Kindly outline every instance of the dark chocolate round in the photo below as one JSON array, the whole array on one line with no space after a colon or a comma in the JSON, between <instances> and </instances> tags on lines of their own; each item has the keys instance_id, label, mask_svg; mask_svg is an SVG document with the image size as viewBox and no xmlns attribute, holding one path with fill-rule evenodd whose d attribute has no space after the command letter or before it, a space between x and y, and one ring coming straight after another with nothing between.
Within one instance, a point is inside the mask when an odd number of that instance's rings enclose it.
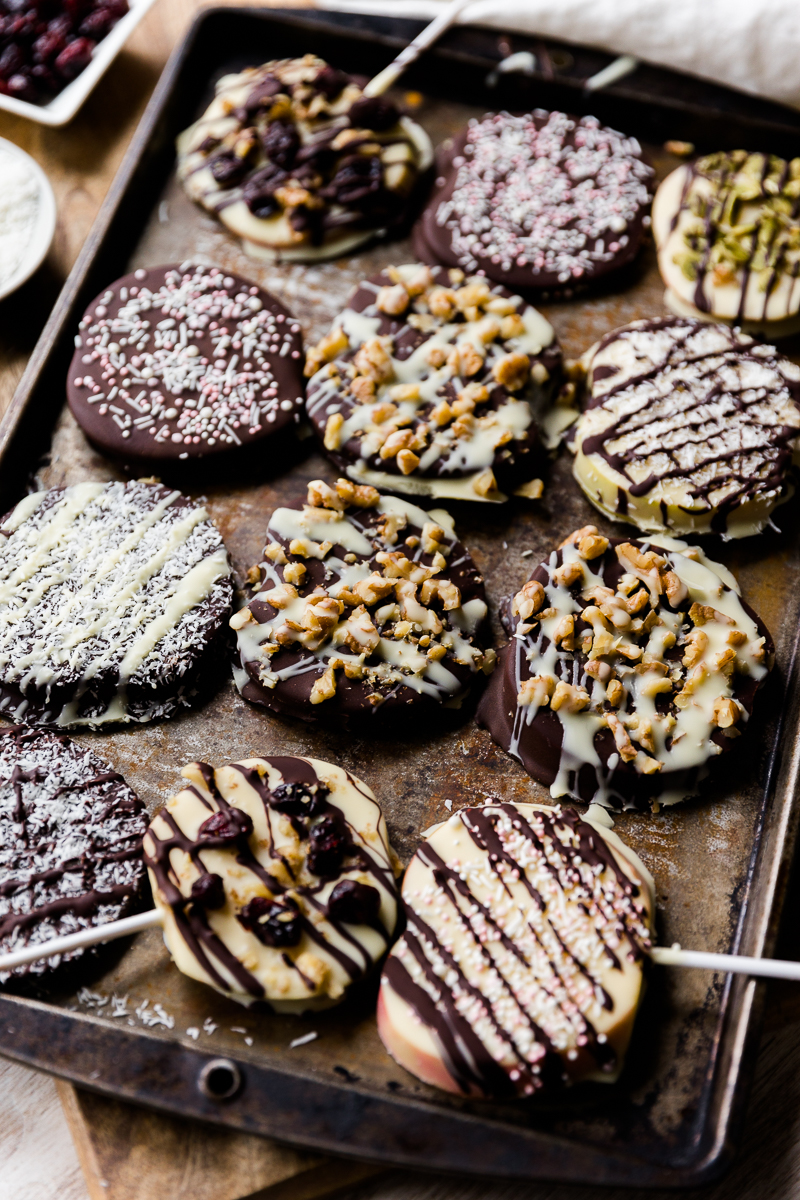
<instances>
[{"instance_id":1,"label":"dark chocolate round","mask_svg":"<svg viewBox=\"0 0 800 1200\"><path fill-rule=\"evenodd\" d=\"M527 114L493 113L471 122L438 157L436 187L414 231L414 250L422 260L480 272L513 288L570 289L623 267L634 258L640 246L651 197L653 170L643 159L638 141L601 125L593 116L580 117L537 109Z\"/></svg>"},{"instance_id":2,"label":"dark chocolate round","mask_svg":"<svg viewBox=\"0 0 800 1200\"><path fill-rule=\"evenodd\" d=\"M143 883L142 839L148 826L144 805L116 771L90 751L65 736L19 726L0 728L0 953L6 953L126 917L135 905ZM63 963L80 958L86 950L81 949L39 960L0 974L0 981L26 976L43 977Z\"/></svg>"},{"instance_id":3,"label":"dark chocolate round","mask_svg":"<svg viewBox=\"0 0 800 1200\"><path fill-rule=\"evenodd\" d=\"M673 542L669 549L644 541L604 538L590 525L575 534L534 571L525 587L512 599L508 622L516 635L500 653L498 669L481 701L477 721L556 798L567 796L616 808L646 809L694 795L715 757L735 747L752 713L756 693L771 668L775 649L767 629L732 587L732 577L697 548Z\"/></svg>"},{"instance_id":4,"label":"dark chocolate round","mask_svg":"<svg viewBox=\"0 0 800 1200\"><path fill-rule=\"evenodd\" d=\"M114 282L90 304L81 322L66 387L70 409L90 440L107 454L134 460L190 459L217 456L269 439L298 421L302 406L302 338L299 323L273 296L245 280L213 267L185 263L135 271Z\"/></svg>"},{"instance_id":5,"label":"dark chocolate round","mask_svg":"<svg viewBox=\"0 0 800 1200\"><path fill-rule=\"evenodd\" d=\"M0 523L0 713L15 720L55 726L95 726L115 722L148 722L192 705L216 674L224 649L220 642L231 608L233 589L228 558L221 536L204 509L179 492L141 481L133 483L86 483L28 495Z\"/></svg>"},{"instance_id":6,"label":"dark chocolate round","mask_svg":"<svg viewBox=\"0 0 800 1200\"><path fill-rule=\"evenodd\" d=\"M242 695L249 701L306 721L391 723L406 720L421 722L444 707L457 708L483 672L492 670L495 652L485 649L488 629L484 584L466 548L442 524L447 514L426 512L409 503L339 479L335 489L317 480L310 484L308 505L275 510L268 526L265 559L258 568L253 598L231 621L239 639L233 676Z\"/></svg>"}]
</instances>

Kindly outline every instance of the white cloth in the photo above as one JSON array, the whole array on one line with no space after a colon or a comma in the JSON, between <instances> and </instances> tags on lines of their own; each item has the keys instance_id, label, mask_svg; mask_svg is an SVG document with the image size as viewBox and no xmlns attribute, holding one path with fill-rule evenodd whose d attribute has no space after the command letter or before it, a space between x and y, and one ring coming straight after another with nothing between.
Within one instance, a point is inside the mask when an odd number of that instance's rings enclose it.
<instances>
[{"instance_id":1,"label":"white cloth","mask_svg":"<svg viewBox=\"0 0 800 1200\"><path fill-rule=\"evenodd\" d=\"M476 0L463 10L458 22L510 29L603 49L616 55L626 54L784 103L800 107L800 0L504 0ZM443 0L316 0L319 8L431 19L441 10Z\"/></svg>"}]
</instances>

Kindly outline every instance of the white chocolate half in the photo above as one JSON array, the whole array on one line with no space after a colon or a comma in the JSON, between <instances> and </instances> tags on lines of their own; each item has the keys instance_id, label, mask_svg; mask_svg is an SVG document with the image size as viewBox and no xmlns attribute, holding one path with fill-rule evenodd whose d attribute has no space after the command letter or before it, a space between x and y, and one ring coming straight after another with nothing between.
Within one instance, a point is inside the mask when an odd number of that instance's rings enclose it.
<instances>
[{"instance_id":1,"label":"white chocolate half","mask_svg":"<svg viewBox=\"0 0 800 1200\"><path fill-rule=\"evenodd\" d=\"M398 898L395 877L399 869L379 806L370 787L341 768L316 759L254 758L214 770L190 763L181 773L188 782L153 819L143 845L155 903L163 918L164 940L179 970L246 1006L263 999L279 1012L300 1012L326 1008L341 1001L350 983L364 975L385 952L397 921ZM319 878L309 867L309 838L300 838L291 818L271 807L265 796L285 782L286 764L297 764L327 790L327 806L341 814L357 852L333 878ZM294 945L267 945L239 920L242 910L256 898L294 903L305 922L304 933ZM375 924L347 924L331 919L326 906L335 885L349 879L379 891L380 906ZM224 846L209 846L200 826L227 806L249 816L253 829L246 841ZM203 909L192 903L192 886L204 872L221 877L225 901L221 907Z\"/></svg>"},{"instance_id":2,"label":"white chocolate half","mask_svg":"<svg viewBox=\"0 0 800 1200\"><path fill-rule=\"evenodd\" d=\"M762 197L754 187L752 200L740 200L733 223L722 210L729 201L728 186L721 193L718 184L703 173L703 158L696 165L684 164L671 173L658 188L652 207L652 227L658 253L659 268L667 288L666 303L674 311L703 320L722 321L739 326L749 333L763 332L770 336L784 336L800 328L800 274L798 270L799 246L789 252L778 269L752 269L744 264L751 249L753 228L757 231L765 215ZM701 259L695 276L685 265L695 232L702 223L694 209L714 212L711 229L714 246L707 260ZM737 244L741 261L737 264L729 257L716 261L717 245L726 241ZM741 187L747 182L739 177Z\"/></svg>"},{"instance_id":3,"label":"white chocolate half","mask_svg":"<svg viewBox=\"0 0 800 1200\"><path fill-rule=\"evenodd\" d=\"M495 804L463 810L433 829L407 869L402 890L408 929L395 946L384 969L378 1011L378 1030L389 1052L405 1068L425 1082L451 1092L493 1096L534 1094L547 1079L548 1070L570 1078L614 1081L620 1072L642 990L642 956L648 950L654 910L654 885L647 869L612 831L571 811L530 804Z\"/></svg>"},{"instance_id":4,"label":"white chocolate half","mask_svg":"<svg viewBox=\"0 0 800 1200\"><path fill-rule=\"evenodd\" d=\"M754 535L765 527L774 508L791 496L788 464L778 466L786 445L798 462L798 436L786 437L786 429L800 431L800 369L770 346L762 346L725 326L668 319L635 322L608 336L585 356L593 405L584 410L576 426L574 476L592 504L611 519L626 520L645 531L680 534L718 532L726 539ZM625 458L624 468L609 460Z\"/></svg>"}]
</instances>

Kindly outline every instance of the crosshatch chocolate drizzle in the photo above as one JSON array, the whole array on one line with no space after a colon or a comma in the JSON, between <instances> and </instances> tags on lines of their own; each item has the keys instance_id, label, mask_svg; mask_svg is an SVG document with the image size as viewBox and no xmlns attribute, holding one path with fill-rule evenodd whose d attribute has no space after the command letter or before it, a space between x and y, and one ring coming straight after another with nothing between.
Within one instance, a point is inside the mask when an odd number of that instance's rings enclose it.
<instances>
[{"instance_id":1,"label":"crosshatch chocolate drizzle","mask_svg":"<svg viewBox=\"0 0 800 1200\"><path fill-rule=\"evenodd\" d=\"M512 916L502 916L493 891L479 899L469 882L470 851L446 863L429 840L417 851L417 860L429 871L433 887L419 887L419 873L404 895L408 927L384 968L384 981L410 1008L435 1037L450 1076L462 1091L501 1097L530 1095L565 1075L561 1056L568 1047L585 1048L600 1071L614 1071L617 1054L587 1014L587 994L601 1010L612 1011L615 1003L597 975L597 950L615 970L622 970L621 956L639 963L649 949L649 915L641 888L624 872L599 832L572 810L536 808L528 818L518 805L500 804L463 810L447 824L458 826L485 855L489 870L497 877L501 898L512 902ZM538 928L511 889L519 880L543 921ZM589 949L576 931L572 913L588 918L593 946ZM505 1061L498 1061L483 1037L487 1026ZM588 981L591 991L578 996L575 977ZM476 955L490 974L482 989ZM518 1038L521 1024L528 1028L527 1039ZM499 944L506 953L505 964L496 948ZM594 955L594 971L585 962Z\"/></svg>"},{"instance_id":2,"label":"crosshatch chocolate drizzle","mask_svg":"<svg viewBox=\"0 0 800 1200\"><path fill-rule=\"evenodd\" d=\"M731 512L748 501L785 494L800 423L800 373L772 347L754 344L749 338L723 326L712 327L682 317L637 322L605 336L592 357L601 361L592 371L592 392L587 409L602 407L617 417L601 431L583 438L581 446L584 456L598 455L630 482L626 487L630 497L643 497L666 481L682 484L691 500L714 512L711 521L713 532L725 533ZM619 369L601 360L615 342L642 340L649 368L607 385ZM619 491L617 508L621 516L628 513L628 496ZM792 404L797 412L796 424L788 424L781 415Z\"/></svg>"},{"instance_id":3,"label":"crosshatch chocolate drizzle","mask_svg":"<svg viewBox=\"0 0 800 1200\"><path fill-rule=\"evenodd\" d=\"M208 911L223 905L204 905L193 887L189 897L182 891L169 856L177 849L188 856L202 879L210 876L202 852L215 849L231 852L236 864L255 876L271 896L276 910L291 909L292 920L298 932L293 945L303 938L332 958L352 983L365 975L375 961L357 931L357 924L364 924L379 934L384 949L389 945L393 929L386 928L378 915L366 915L364 921L339 918L329 897L321 898L333 878L348 880L350 871L371 875L379 901L382 893L398 898L389 846L384 858L367 846L357 827L350 823L344 806L319 776L309 760L281 756L260 760L279 772L282 782L273 787L253 763L231 763L263 803L268 833L267 857L277 864L275 870L264 867L252 846L253 824L249 814L227 800L215 769L204 763L192 764L202 777L207 793L190 781L185 788L210 811L195 837L188 835L169 808L162 809L152 825L145 846L145 860L163 902L170 907L180 937L214 986L230 995L231 987L217 967L221 963L242 991L255 1000L270 999L261 981L229 948L210 922ZM288 804L306 811L287 814L306 851L304 869L318 876L314 882L301 882L302 871L277 849L274 824L289 796ZM289 953L279 954L283 964L298 974L310 994L319 990L319 982L308 977ZM378 809L378 805L349 773L347 783ZM255 928L242 908L235 917L246 928ZM313 854L326 837L327 857ZM167 838L156 827L160 821L169 829ZM336 933L337 945L326 932L325 924ZM268 945L281 946L262 935L258 939Z\"/></svg>"}]
</instances>

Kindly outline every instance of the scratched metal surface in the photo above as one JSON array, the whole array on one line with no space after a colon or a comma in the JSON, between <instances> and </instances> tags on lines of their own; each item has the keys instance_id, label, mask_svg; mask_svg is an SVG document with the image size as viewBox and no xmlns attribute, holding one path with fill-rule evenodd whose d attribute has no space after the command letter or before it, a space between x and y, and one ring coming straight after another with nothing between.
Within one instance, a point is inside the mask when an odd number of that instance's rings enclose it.
<instances>
[{"instance_id":1,"label":"scratched metal surface","mask_svg":"<svg viewBox=\"0 0 800 1200\"><path fill-rule=\"evenodd\" d=\"M376 1035L371 988L340 1008L311 1018L255 1016L177 973L156 931L140 936L125 952L109 953L84 981L93 994L50 994L48 1002L118 1027L134 1026L157 1038L251 1062L276 1063L311 1080L343 1081L342 1067L367 1091L429 1101L436 1107L467 1110L506 1123L543 1129L587 1143L636 1149L641 1156L663 1162L685 1156L702 1132L704 1092L722 1031L721 981L704 972L654 973L637 1026L626 1072L617 1086L586 1085L560 1100L500 1105L461 1102L417 1083L389 1060ZM153 812L177 787L181 765L196 758L216 765L251 755L298 753L336 761L368 781L383 804L395 848L407 862L425 828L460 807L494 797L546 801L550 799L468 716L458 732L372 740L292 724L245 704L229 680L214 700L198 711L149 727L78 736L120 770ZM695 802L650 816L625 814L616 818L616 829L641 855L657 879L659 933L664 942L724 951L731 946L739 918L775 728L780 688L774 684L761 698L755 725L731 768ZM253 263L218 225L189 203L171 175L129 263L129 269L195 257L244 275L267 288L295 311L308 343L322 335L360 277L411 257L408 241L377 246L341 262L309 267ZM452 505L458 531L484 573L499 645L504 639L496 619L500 602L523 582L532 566L572 529L592 520L606 533L620 531L591 510L571 478L569 454L562 449L550 472L543 501L496 507ZM735 570L747 601L761 614L776 639L778 671L786 671L796 630L800 575L792 505L776 516L785 533L769 532L743 545L713 545L714 554ZM310 477L331 478L331 467L311 450L282 475L217 487L210 480L202 493L231 553L238 579L259 558L268 517L275 506L300 500ZM541 307L556 329L568 357L577 357L605 332L634 318L662 314L662 289L651 246L614 291ZM65 409L54 432L50 463L38 473L41 487L117 477L112 466L92 450ZM438 143L478 110L427 97L415 114ZM661 177L676 164L658 148L647 148ZM314 1030L318 1038L291 1050L290 1041ZM158 1003L168 1023L147 1025ZM102 1083L102 1063L90 1078Z\"/></svg>"}]
</instances>

